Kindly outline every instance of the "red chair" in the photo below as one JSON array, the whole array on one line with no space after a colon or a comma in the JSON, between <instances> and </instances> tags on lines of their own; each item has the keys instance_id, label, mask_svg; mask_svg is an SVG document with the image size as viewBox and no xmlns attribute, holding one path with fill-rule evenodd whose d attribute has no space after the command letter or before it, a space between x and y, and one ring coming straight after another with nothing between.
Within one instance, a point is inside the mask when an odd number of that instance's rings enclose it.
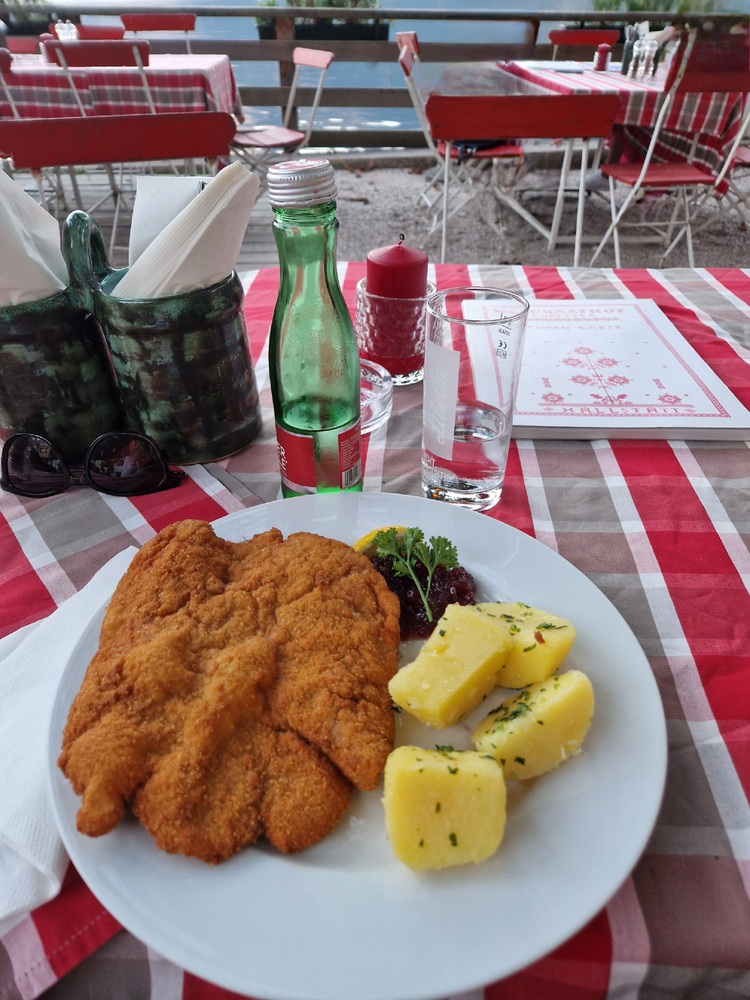
<instances>
[{"instance_id":1,"label":"red chair","mask_svg":"<svg viewBox=\"0 0 750 1000\"><path fill-rule=\"evenodd\" d=\"M591 47L594 51L600 44L615 45L620 39L620 29L565 29L554 29L549 32L549 39L553 46L553 60L557 59L559 49L563 47L572 48Z\"/></svg>"},{"instance_id":2,"label":"red chair","mask_svg":"<svg viewBox=\"0 0 750 1000\"><path fill-rule=\"evenodd\" d=\"M432 92L425 108L433 136L444 140L450 148L456 135L470 135L479 140L492 138L496 141L506 139L517 142L524 139L565 139L565 150L552 225L547 227L523 206L516 195L520 188L497 185L493 186L493 193L498 201L519 215L548 240L548 246L551 251L556 244L573 155L579 140L581 155L576 230L574 240L574 267L580 255L583 233L583 211L585 200L585 177L588 163L589 141L609 135L614 119L620 109L620 97L615 93L589 94L495 95L487 96L444 94ZM445 260L447 212L451 157L446 155L444 162L444 203L441 260Z\"/></svg>"},{"instance_id":3,"label":"red chair","mask_svg":"<svg viewBox=\"0 0 750 1000\"><path fill-rule=\"evenodd\" d=\"M451 158L455 167L451 177L452 193L448 199L446 190L441 209L433 213L432 224L433 229L438 225L441 215L446 219L451 217L471 200L487 184L475 185L477 178L488 183L490 175L483 170L497 160L502 160L514 165L519 169L523 162L523 150L521 146L512 142L481 143L468 146L449 145L442 139L435 140L426 112L424 94L418 78L418 44L415 33L407 33L408 37L400 51L398 59L414 109L427 146L436 162L436 168L428 178L420 196L430 210L438 205L440 196L437 186L444 179L442 167L447 156Z\"/></svg>"},{"instance_id":4,"label":"red chair","mask_svg":"<svg viewBox=\"0 0 750 1000\"><path fill-rule=\"evenodd\" d=\"M81 68L99 66L137 66L147 102L152 113L157 113L146 74L144 69L149 63L150 48L148 41L129 39L108 39L63 41L53 38L44 40L42 44L43 53L49 62L56 63L62 67L66 74L81 114L85 115L86 111L70 70L74 68Z\"/></svg>"},{"instance_id":5,"label":"red chair","mask_svg":"<svg viewBox=\"0 0 750 1000\"><path fill-rule=\"evenodd\" d=\"M75 26L78 39L83 40L112 40L123 39L126 30L120 26L77 24ZM57 39L58 36L56 23L51 23L48 29L50 34Z\"/></svg>"},{"instance_id":6,"label":"red chair","mask_svg":"<svg viewBox=\"0 0 750 1000\"><path fill-rule=\"evenodd\" d=\"M235 124L233 117L226 112L187 112L153 115L149 114L38 119L12 119L0 121L0 146L11 158L14 169L29 169L37 181L42 205L48 207L42 181L42 172L47 168L67 167L72 164L88 166L105 162L148 163L178 159L204 159L213 170L220 160L228 160ZM117 192L110 250L118 224L122 193Z\"/></svg>"},{"instance_id":7,"label":"red chair","mask_svg":"<svg viewBox=\"0 0 750 1000\"><path fill-rule=\"evenodd\" d=\"M31 35L29 36L19 35L8 35L5 39L5 44L11 53L22 54L37 54L39 51L39 37Z\"/></svg>"},{"instance_id":8,"label":"red chair","mask_svg":"<svg viewBox=\"0 0 750 1000\"><path fill-rule=\"evenodd\" d=\"M603 164L600 168L609 181L609 194L612 221L596 249L591 261L592 266L611 237L614 243L615 265L621 267L620 230L624 228L640 228L657 234L666 246L661 261L670 253L681 239L685 236L690 267L694 266L692 223L695 210L715 188L717 178L693 162L699 136L694 136L692 147L684 162L653 163L661 131L665 128L669 112L676 98L688 93L698 93L706 96L728 94L744 95L745 101L750 91L750 41L746 23L740 32L703 28L683 29L669 69L662 102L643 162ZM633 202L649 192L656 192L672 201L671 212L664 222L652 217L644 221L625 221L624 217ZM617 206L616 183L629 189L621 205ZM731 155L735 155L741 130Z\"/></svg>"},{"instance_id":9,"label":"red chair","mask_svg":"<svg viewBox=\"0 0 750 1000\"><path fill-rule=\"evenodd\" d=\"M120 15L120 19L126 31L130 31L137 35L140 32L152 33L157 32L182 32L185 38L186 52L191 53L190 32L195 31L196 15L187 13L176 13L137 13Z\"/></svg>"},{"instance_id":10,"label":"red chair","mask_svg":"<svg viewBox=\"0 0 750 1000\"><path fill-rule=\"evenodd\" d=\"M264 178L270 164L293 155L309 143L315 118L322 94L326 73L334 57L333 53L325 50L300 47L295 47L293 51L294 73L283 118L282 126L238 127L232 145L235 154ZM296 100L301 73L304 68L310 68L318 72L317 84L307 118L306 128L304 132L290 126L296 109Z\"/></svg>"}]
</instances>

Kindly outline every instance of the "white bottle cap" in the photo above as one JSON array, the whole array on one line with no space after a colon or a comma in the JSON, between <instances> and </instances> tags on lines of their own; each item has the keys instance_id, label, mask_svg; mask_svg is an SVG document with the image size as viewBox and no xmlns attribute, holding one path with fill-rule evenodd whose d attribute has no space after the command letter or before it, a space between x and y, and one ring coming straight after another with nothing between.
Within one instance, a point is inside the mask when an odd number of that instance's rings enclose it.
<instances>
[{"instance_id":1,"label":"white bottle cap","mask_svg":"<svg viewBox=\"0 0 750 1000\"><path fill-rule=\"evenodd\" d=\"M278 163L269 168L267 176L269 199L272 206L285 207L303 207L323 204L335 200L337 194L333 166L327 159L300 159Z\"/></svg>"}]
</instances>

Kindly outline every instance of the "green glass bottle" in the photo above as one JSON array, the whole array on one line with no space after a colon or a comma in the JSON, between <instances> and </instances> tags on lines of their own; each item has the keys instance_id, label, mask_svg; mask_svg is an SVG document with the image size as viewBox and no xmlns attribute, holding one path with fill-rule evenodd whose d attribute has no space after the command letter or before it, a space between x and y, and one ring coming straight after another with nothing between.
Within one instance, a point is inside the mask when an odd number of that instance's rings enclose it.
<instances>
[{"instance_id":1,"label":"green glass bottle","mask_svg":"<svg viewBox=\"0 0 750 1000\"><path fill-rule=\"evenodd\" d=\"M276 424L283 497L291 497L314 492L361 491L360 376L358 348L353 324L341 291L336 268L336 192L333 166L325 159L302 159L273 165L268 172L269 199L274 213L273 229L279 257L280 283L269 338L269 369Z\"/></svg>"}]
</instances>

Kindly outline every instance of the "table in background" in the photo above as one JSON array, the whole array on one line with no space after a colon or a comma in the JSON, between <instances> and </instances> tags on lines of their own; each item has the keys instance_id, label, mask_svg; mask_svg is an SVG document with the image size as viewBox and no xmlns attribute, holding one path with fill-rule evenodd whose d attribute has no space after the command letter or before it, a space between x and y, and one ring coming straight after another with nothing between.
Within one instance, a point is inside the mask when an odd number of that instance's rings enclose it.
<instances>
[{"instance_id":1,"label":"table in background","mask_svg":"<svg viewBox=\"0 0 750 1000\"><path fill-rule=\"evenodd\" d=\"M669 765L664 805L643 858L609 904L558 950L506 980L471 993L472 1000L580 1000L750 996L750 554L750 446L745 442L523 440L513 443L503 499L490 515L536 537L578 567L603 591L631 626L655 672L669 725ZM173 520L188 517L212 518L278 496L279 483L265 350L278 279L277 269L266 269L250 276L245 312L265 414L263 434L248 449L222 462L189 468L190 478L177 489L134 499L105 497L89 489L74 489L56 498L33 500L0 493L0 635L44 616L83 585L116 551L142 543ZM28 916L0 941L0 996L31 998L59 980L50 994L57 1000L77 1000L84 995L162 1000L165 995L211 1000L233 996L181 972L123 931L71 870L60 896ZM498 284L532 297L558 299L652 298L741 401L750 407L750 270L613 270L442 265L429 274L439 288L462 284ZM366 442L365 490L420 494L421 386L397 387L391 420ZM351 310L363 263L343 267L343 291ZM46 720L39 720L39 739L46 739Z\"/></svg>"},{"instance_id":2,"label":"table in background","mask_svg":"<svg viewBox=\"0 0 750 1000\"><path fill-rule=\"evenodd\" d=\"M146 75L158 113L213 110L241 114L241 102L229 57L222 54L151 54ZM44 61L41 56L18 56L14 59L12 74L9 81L11 95L21 117L45 117L78 116L80 112L63 69ZM150 109L137 67L89 67L70 69L87 114L102 115L148 113ZM10 116L10 111L0 94L0 116Z\"/></svg>"},{"instance_id":3,"label":"table in background","mask_svg":"<svg viewBox=\"0 0 750 1000\"><path fill-rule=\"evenodd\" d=\"M615 70L597 72L581 63L581 72L565 72L554 69L554 63L514 61L502 64L503 70L527 82L563 94L617 92L621 98L621 108L615 123L622 127L625 135L644 156L658 114L667 70L661 67L655 76L631 78ZM736 136L742 118L742 100L739 94L715 93L695 94L677 95L668 115L656 155L657 160L674 162L687 160L696 133L698 141L694 159L714 176L718 173Z\"/></svg>"}]
</instances>

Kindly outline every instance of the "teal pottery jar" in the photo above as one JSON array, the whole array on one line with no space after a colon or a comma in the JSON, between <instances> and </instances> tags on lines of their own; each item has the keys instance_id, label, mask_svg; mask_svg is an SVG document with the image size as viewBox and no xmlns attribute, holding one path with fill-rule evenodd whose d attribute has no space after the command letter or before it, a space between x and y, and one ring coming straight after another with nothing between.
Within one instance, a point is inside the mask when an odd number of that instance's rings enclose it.
<instances>
[{"instance_id":1,"label":"teal pottery jar","mask_svg":"<svg viewBox=\"0 0 750 1000\"><path fill-rule=\"evenodd\" d=\"M110 294L126 271L109 268L100 228L85 212L72 212L63 229L63 248L73 283L100 324L111 357L127 428L147 434L163 448L172 462L186 464L214 461L241 450L253 441L261 429L260 401L244 323L242 285L236 273L209 288L166 297L143 300L123 300Z\"/></svg>"},{"instance_id":2,"label":"teal pottery jar","mask_svg":"<svg viewBox=\"0 0 750 1000\"><path fill-rule=\"evenodd\" d=\"M82 465L89 444L99 435L120 428L122 423L118 392L107 348L99 326L73 289L67 288L50 297L16 305L0 307L0 437L4 440L14 433L25 431L40 434L53 442L69 465Z\"/></svg>"}]
</instances>

